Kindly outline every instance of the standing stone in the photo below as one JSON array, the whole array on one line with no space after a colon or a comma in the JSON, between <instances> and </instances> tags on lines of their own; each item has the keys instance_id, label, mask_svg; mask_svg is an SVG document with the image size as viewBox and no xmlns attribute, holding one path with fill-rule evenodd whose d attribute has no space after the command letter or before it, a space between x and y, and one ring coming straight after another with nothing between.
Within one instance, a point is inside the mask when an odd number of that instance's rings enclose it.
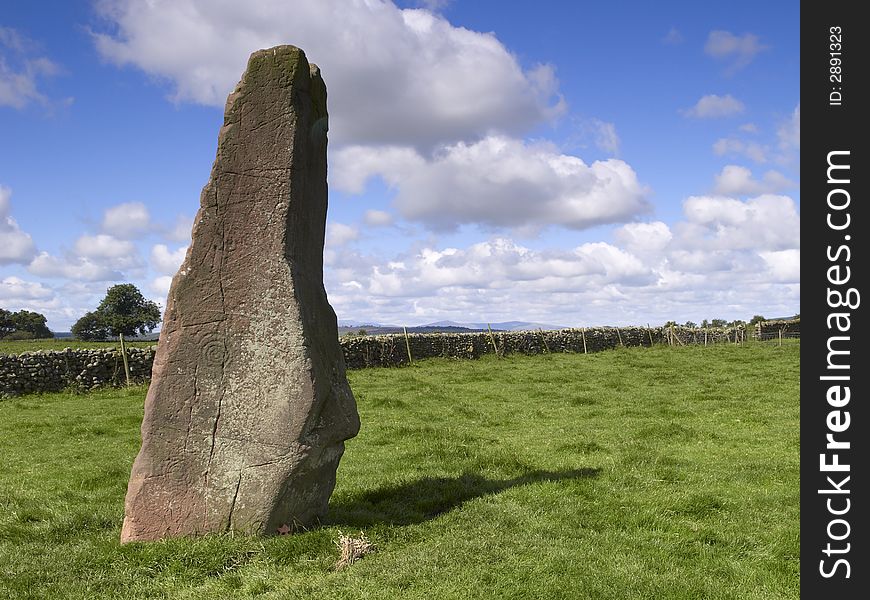
<instances>
[{"instance_id":1,"label":"standing stone","mask_svg":"<svg viewBox=\"0 0 870 600\"><path fill-rule=\"evenodd\" d=\"M265 534L282 533L315 523L325 513L345 441L358 433L359 419L338 340L336 316L328 303L323 283L323 251L327 200L326 161L327 129L326 88L318 70L296 46L281 46L253 53L239 84L228 98L210 181L204 187L188 253L170 288L142 424L142 446L133 466L126 497L121 542L230 531Z\"/></svg>"}]
</instances>

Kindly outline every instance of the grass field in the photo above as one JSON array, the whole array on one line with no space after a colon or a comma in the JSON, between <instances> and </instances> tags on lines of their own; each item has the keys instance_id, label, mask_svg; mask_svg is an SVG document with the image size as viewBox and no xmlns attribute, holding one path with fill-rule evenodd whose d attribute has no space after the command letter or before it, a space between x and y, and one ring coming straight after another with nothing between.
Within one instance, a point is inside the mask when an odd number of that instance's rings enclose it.
<instances>
[{"instance_id":1,"label":"grass field","mask_svg":"<svg viewBox=\"0 0 870 600\"><path fill-rule=\"evenodd\" d=\"M0 340L0 354L18 354L29 351L46 350L62 350L66 348L119 348L119 343L117 340L108 342L95 342L83 341L72 338L56 338L52 339L26 340ZM147 347L156 345L156 341L125 341L125 344L130 347Z\"/></svg>"},{"instance_id":2,"label":"grass field","mask_svg":"<svg viewBox=\"0 0 870 600\"><path fill-rule=\"evenodd\" d=\"M53 394L0 402L0 598L265 598L346 599L439 598L593 599L774 599L799 597L799 344L613 350L589 355L512 356L471 361L430 360L402 369L371 369L348 372L364 424L359 436L348 443L325 525L300 535L269 538L219 536L120 546L118 542L127 478L137 447L144 388L102 391L87 395ZM357 534L362 530L379 550L346 569L335 571L338 533Z\"/></svg>"}]
</instances>

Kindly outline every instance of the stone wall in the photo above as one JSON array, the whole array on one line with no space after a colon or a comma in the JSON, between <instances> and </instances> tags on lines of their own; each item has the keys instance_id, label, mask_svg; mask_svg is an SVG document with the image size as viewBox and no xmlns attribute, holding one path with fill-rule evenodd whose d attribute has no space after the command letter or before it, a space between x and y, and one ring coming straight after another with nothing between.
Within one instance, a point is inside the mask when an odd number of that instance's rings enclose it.
<instances>
[{"instance_id":1,"label":"stone wall","mask_svg":"<svg viewBox=\"0 0 870 600\"><path fill-rule=\"evenodd\" d=\"M768 339L778 338L782 333L782 337L791 338L800 338L800 318L795 319L786 319L761 321L756 324L756 337L761 340Z\"/></svg>"},{"instance_id":2,"label":"stone wall","mask_svg":"<svg viewBox=\"0 0 870 600\"><path fill-rule=\"evenodd\" d=\"M67 349L60 351L41 351L27 352L17 355L0 355L0 397L39 392L58 391L69 388L84 391L106 385L118 385L126 381L120 349ZM150 378L152 362L156 346L148 348L128 348L128 362L133 380L141 382Z\"/></svg>"},{"instance_id":3,"label":"stone wall","mask_svg":"<svg viewBox=\"0 0 870 600\"><path fill-rule=\"evenodd\" d=\"M745 341L743 328L693 329L676 326L650 328L640 327L571 329L556 331L539 331L479 333L409 334L407 340L400 334L372 336L344 336L340 341L348 368L387 367L408 364L408 346L413 360L435 357L460 358L475 358L495 352L494 343L500 354L537 354L553 352L596 352L621 346L649 346L654 344L695 345L730 343ZM55 391L69 388L84 391L104 385L121 385L125 380L122 358L118 349L66 349L62 351L25 352L19 355L0 355L0 398L27 393ZM149 380L156 345L149 348L127 348L132 378L138 382Z\"/></svg>"}]
</instances>

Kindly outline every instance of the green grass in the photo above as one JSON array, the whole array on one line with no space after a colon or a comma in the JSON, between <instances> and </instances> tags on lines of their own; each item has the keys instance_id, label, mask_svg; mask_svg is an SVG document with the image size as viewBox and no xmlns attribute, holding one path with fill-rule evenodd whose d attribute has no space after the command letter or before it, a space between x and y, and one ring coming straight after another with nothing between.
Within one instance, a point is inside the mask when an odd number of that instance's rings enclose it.
<instances>
[{"instance_id":1,"label":"green grass","mask_svg":"<svg viewBox=\"0 0 870 600\"><path fill-rule=\"evenodd\" d=\"M472 361L430 360L402 369L372 369L348 372L364 424L359 436L348 443L325 527L297 535L271 538L221 536L120 546L118 542L128 472L136 451L144 388L26 397L0 402L0 598L300 598L311 599L474 598L774 599L799 597L799 342L781 347L757 344L736 347L625 349L586 355L565 354ZM344 570L334 571L338 535L364 532L379 550Z\"/></svg>"},{"instance_id":2,"label":"green grass","mask_svg":"<svg viewBox=\"0 0 870 600\"><path fill-rule=\"evenodd\" d=\"M72 338L56 338L52 339L26 340L0 340L0 354L19 354L23 352L42 350L62 350L66 348L119 348L119 343L117 340L108 342L99 342L83 341ZM156 341L125 341L125 344L130 347L149 347L155 345Z\"/></svg>"}]
</instances>

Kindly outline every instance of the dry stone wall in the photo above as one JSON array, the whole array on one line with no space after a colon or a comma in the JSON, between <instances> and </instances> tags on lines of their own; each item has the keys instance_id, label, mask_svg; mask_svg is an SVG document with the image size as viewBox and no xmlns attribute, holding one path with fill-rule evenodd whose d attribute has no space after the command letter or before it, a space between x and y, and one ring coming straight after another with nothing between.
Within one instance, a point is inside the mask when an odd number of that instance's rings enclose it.
<instances>
[{"instance_id":1,"label":"dry stone wall","mask_svg":"<svg viewBox=\"0 0 870 600\"><path fill-rule=\"evenodd\" d=\"M120 385L126 381L120 349L73 349L67 348L61 351L41 351L27 352L17 355L0 355L0 398L29 393L58 391L70 388L83 391L106 385ZM128 348L128 361L132 379L137 382L149 380L156 346L147 348Z\"/></svg>"},{"instance_id":2,"label":"dry stone wall","mask_svg":"<svg viewBox=\"0 0 870 600\"><path fill-rule=\"evenodd\" d=\"M756 324L756 330L755 334L758 339L768 339L777 338L781 335L783 337L796 338L800 338L800 318L795 319L788 319L761 321Z\"/></svg>"},{"instance_id":3,"label":"dry stone wall","mask_svg":"<svg viewBox=\"0 0 870 600\"><path fill-rule=\"evenodd\" d=\"M407 342L402 334L371 336L347 336L340 339L347 368L390 367L408 364L408 345L413 360L437 357L464 359L478 358L494 352L493 339L500 353L540 354L554 352L596 352L623 346L649 346L654 344L695 345L734 343L735 337L741 342L746 339L742 329L727 328L702 330L679 327L630 327L618 328L603 327L554 331L494 332L491 338L488 332L477 333L409 334ZM105 385L121 385L124 381L123 363L118 349L66 349L62 351L27 352L20 355L0 355L0 398L27 393L57 391L68 388L86 390ZM132 379L140 382L149 379L156 346L148 348L128 348Z\"/></svg>"}]
</instances>

